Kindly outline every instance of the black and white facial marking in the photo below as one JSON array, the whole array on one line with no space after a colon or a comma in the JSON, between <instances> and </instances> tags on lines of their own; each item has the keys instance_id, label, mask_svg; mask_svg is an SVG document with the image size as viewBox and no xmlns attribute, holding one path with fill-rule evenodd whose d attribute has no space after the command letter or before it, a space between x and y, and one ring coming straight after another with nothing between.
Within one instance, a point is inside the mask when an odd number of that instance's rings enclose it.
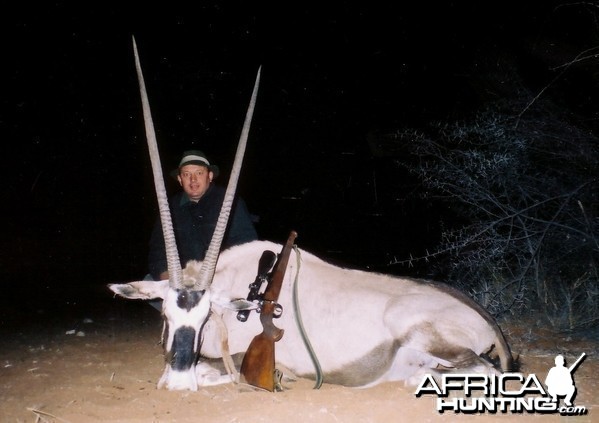
<instances>
[{"instance_id":1,"label":"black and white facial marking","mask_svg":"<svg viewBox=\"0 0 599 423\"><path fill-rule=\"evenodd\" d=\"M200 302L205 293L205 290L198 291L185 289L177 289L178 295L177 300L177 304L180 309L185 309L189 312L193 308L197 306Z\"/></svg>"},{"instance_id":2,"label":"black and white facial marking","mask_svg":"<svg viewBox=\"0 0 599 423\"><path fill-rule=\"evenodd\" d=\"M166 351L165 357L165 361L170 365L172 370L179 371L184 371L190 369L195 362L197 357L197 346L195 345L196 337L196 332L193 327L186 326L178 328L174 333L173 340L170 350Z\"/></svg>"},{"instance_id":3,"label":"black and white facial marking","mask_svg":"<svg viewBox=\"0 0 599 423\"><path fill-rule=\"evenodd\" d=\"M201 329L210 312L210 294L204 290L195 290L191 288L175 289L169 288L163 302L163 314L165 321L165 355L166 367L161 381L170 390L186 389L197 390L197 381L194 367L199 355L199 349Z\"/></svg>"}]
</instances>

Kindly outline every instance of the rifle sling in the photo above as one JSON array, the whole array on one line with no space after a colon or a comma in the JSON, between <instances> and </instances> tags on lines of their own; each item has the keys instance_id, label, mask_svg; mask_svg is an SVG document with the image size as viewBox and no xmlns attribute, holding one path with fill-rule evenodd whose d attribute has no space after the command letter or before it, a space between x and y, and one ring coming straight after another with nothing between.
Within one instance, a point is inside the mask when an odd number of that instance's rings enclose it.
<instances>
[{"instance_id":1,"label":"rifle sling","mask_svg":"<svg viewBox=\"0 0 599 423\"><path fill-rule=\"evenodd\" d=\"M320 389L323 382L323 373L318 359L305 330L302 319L299 304L298 284L299 278L299 273L301 262L300 250L294 245L294 249L296 256L297 267L293 285L292 297L294 310L296 317L296 322L302 339L315 368L315 384L313 389Z\"/></svg>"}]
</instances>

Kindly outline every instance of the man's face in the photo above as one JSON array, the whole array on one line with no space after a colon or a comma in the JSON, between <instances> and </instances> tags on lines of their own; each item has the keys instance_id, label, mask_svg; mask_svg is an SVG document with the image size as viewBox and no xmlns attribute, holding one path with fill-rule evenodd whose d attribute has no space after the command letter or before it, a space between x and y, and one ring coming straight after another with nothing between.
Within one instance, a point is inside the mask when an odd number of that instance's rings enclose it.
<instances>
[{"instance_id":1,"label":"man's face","mask_svg":"<svg viewBox=\"0 0 599 423\"><path fill-rule=\"evenodd\" d=\"M206 166L191 164L190 165L186 165L180 168L178 178L179 183L192 201L197 201L206 193L213 178L213 173Z\"/></svg>"}]
</instances>

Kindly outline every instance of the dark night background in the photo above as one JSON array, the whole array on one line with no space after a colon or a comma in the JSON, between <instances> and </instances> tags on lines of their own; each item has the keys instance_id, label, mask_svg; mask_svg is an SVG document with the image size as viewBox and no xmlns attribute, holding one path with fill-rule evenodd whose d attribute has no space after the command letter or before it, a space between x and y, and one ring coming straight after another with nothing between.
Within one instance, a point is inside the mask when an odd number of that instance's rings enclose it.
<instances>
[{"instance_id":1,"label":"dark night background","mask_svg":"<svg viewBox=\"0 0 599 423\"><path fill-rule=\"evenodd\" d=\"M410 269L386 266L390 257L417 254L435 245L441 211L408 195L414 182L388 158L374 155L367 138L380 131L417 127L436 120L454 120L470 115L498 95L490 87L513 82L492 76L512 68L529 91L536 94L558 75L553 68L572 60L580 53L597 45L599 33L593 3L573 4L551 1L354 2L286 3L208 1L187 4L132 2L127 7L104 2L87 5L53 2L37 6L27 3L1 15L0 132L2 139L2 284L8 291L2 297L4 329L18 323L14 313L35 310L37 316L50 316L52 311L83 315L90 301L112 300L104 284L139 279L146 273L147 243L156 208L130 37L136 36L165 172L174 167L181 152L190 147L201 148L221 169L220 183L225 185L257 69L262 64L262 80L239 191L259 220L256 227L261 238L283 242L290 228L299 231L298 245L327 259L388 272L426 274L426 269ZM597 79L590 62L567 71L546 93L596 132Z\"/></svg>"}]
</instances>

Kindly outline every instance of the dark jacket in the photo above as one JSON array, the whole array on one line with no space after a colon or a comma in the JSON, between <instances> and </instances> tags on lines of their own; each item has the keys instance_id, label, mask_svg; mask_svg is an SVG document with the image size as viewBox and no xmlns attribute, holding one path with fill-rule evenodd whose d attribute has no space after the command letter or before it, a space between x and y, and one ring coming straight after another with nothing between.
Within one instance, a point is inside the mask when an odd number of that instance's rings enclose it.
<instances>
[{"instance_id":1,"label":"dark jacket","mask_svg":"<svg viewBox=\"0 0 599 423\"><path fill-rule=\"evenodd\" d=\"M178 251L182 268L190 260L203 260L216 225L226 190L221 186L211 185L207 191L197 203L190 201L184 191L173 196L169 202ZM240 198L236 198L225 235L221 249L256 240L257 236L250 214L244 201ZM157 281L161 272L168 270L164 241L160 219L157 219L150 240L148 261L150 274Z\"/></svg>"}]
</instances>

